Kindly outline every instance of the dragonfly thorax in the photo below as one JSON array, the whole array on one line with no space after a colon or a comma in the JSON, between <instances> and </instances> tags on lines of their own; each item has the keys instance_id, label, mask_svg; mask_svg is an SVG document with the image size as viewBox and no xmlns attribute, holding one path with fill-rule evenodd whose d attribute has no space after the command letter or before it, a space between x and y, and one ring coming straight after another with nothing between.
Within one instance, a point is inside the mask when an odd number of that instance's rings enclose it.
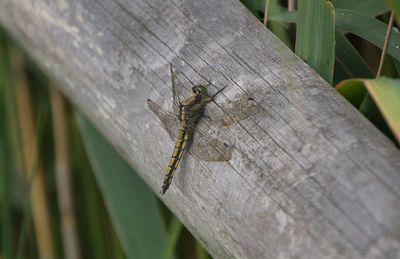
<instances>
[{"instance_id":1,"label":"dragonfly thorax","mask_svg":"<svg viewBox=\"0 0 400 259\"><path fill-rule=\"evenodd\" d=\"M195 124L196 124L199 117L200 117L207 102L206 98L202 97L198 92L198 94L194 94L190 97L183 101L180 108L179 117L183 127L191 130Z\"/></svg>"}]
</instances>

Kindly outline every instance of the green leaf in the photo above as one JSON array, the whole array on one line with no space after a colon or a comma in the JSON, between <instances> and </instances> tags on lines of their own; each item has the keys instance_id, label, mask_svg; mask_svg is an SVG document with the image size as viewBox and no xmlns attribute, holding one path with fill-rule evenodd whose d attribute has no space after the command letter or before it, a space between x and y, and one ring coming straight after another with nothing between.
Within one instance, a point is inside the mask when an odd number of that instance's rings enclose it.
<instances>
[{"instance_id":1,"label":"green leaf","mask_svg":"<svg viewBox=\"0 0 400 259\"><path fill-rule=\"evenodd\" d=\"M86 149L100 189L111 217L113 224L120 239L123 248L128 258L160 258L164 246L166 241L166 235L162 223L161 217L158 209L156 196L152 192L119 155L87 120L76 112L79 127L83 137Z\"/></svg>"},{"instance_id":2,"label":"green leaf","mask_svg":"<svg viewBox=\"0 0 400 259\"><path fill-rule=\"evenodd\" d=\"M400 144L400 79L392 79L384 77L382 77L372 80L365 80L365 84L369 92L385 119L396 138Z\"/></svg>"},{"instance_id":3,"label":"green leaf","mask_svg":"<svg viewBox=\"0 0 400 259\"><path fill-rule=\"evenodd\" d=\"M350 10L339 9L335 9L336 13L335 18L336 25L336 29L343 31L352 33L370 42L382 50L384 41L387 28L387 24L384 23L374 18L364 15L358 13ZM388 45L387 53L396 59L400 61L400 34L398 30L393 30L393 33L391 33L390 41ZM289 22L296 22L295 17L297 17L297 12L285 12L273 15L268 19Z\"/></svg>"},{"instance_id":4,"label":"green leaf","mask_svg":"<svg viewBox=\"0 0 400 259\"><path fill-rule=\"evenodd\" d=\"M397 76L400 76L400 61L398 61L394 59L393 60L392 59L395 70L397 74Z\"/></svg>"},{"instance_id":5,"label":"green leaf","mask_svg":"<svg viewBox=\"0 0 400 259\"><path fill-rule=\"evenodd\" d=\"M352 33L368 41L375 45L381 49L383 48L384 41L387 28L387 24L384 23L378 20L352 11L341 9L336 9L336 27L348 32ZM394 31L391 35L390 40L388 46L387 53L398 60L400 60L400 34L398 31Z\"/></svg>"},{"instance_id":6,"label":"green leaf","mask_svg":"<svg viewBox=\"0 0 400 259\"><path fill-rule=\"evenodd\" d=\"M260 19L261 17L259 13L259 11L256 4L257 4L256 1L252 0L241 0L242 4L245 5L248 10L256 17Z\"/></svg>"},{"instance_id":7,"label":"green leaf","mask_svg":"<svg viewBox=\"0 0 400 259\"><path fill-rule=\"evenodd\" d=\"M346 37L345 37L341 31L336 30L335 36L336 40L335 51L335 58L334 81L335 85L340 82L347 79L352 78L373 78L374 74L364 60L359 54Z\"/></svg>"},{"instance_id":8,"label":"green leaf","mask_svg":"<svg viewBox=\"0 0 400 259\"><path fill-rule=\"evenodd\" d=\"M256 17L261 18L263 17L260 17L260 13L263 13L265 10L265 0L240 0Z\"/></svg>"},{"instance_id":9,"label":"green leaf","mask_svg":"<svg viewBox=\"0 0 400 259\"><path fill-rule=\"evenodd\" d=\"M376 104L373 100L370 94L369 93L363 101L359 109L360 112L369 120L383 133L394 142L396 141L394 136L391 131L389 127L378 108Z\"/></svg>"},{"instance_id":10,"label":"green leaf","mask_svg":"<svg viewBox=\"0 0 400 259\"><path fill-rule=\"evenodd\" d=\"M396 16L397 22L400 23L400 1L398 0L387 0L387 1L389 4L391 8L394 12Z\"/></svg>"},{"instance_id":11,"label":"green leaf","mask_svg":"<svg viewBox=\"0 0 400 259\"><path fill-rule=\"evenodd\" d=\"M164 248L164 251L161 257L163 259L168 259L172 258L174 249L177 243L183 226L182 225L180 221L175 217L173 217L172 220L168 237L167 242Z\"/></svg>"},{"instance_id":12,"label":"green leaf","mask_svg":"<svg viewBox=\"0 0 400 259\"><path fill-rule=\"evenodd\" d=\"M332 84L334 61L334 43L335 39L334 30L335 28L333 6L330 2L323 0L304 0L298 2L298 10L295 53L304 60L328 82Z\"/></svg>"},{"instance_id":13,"label":"green leaf","mask_svg":"<svg viewBox=\"0 0 400 259\"><path fill-rule=\"evenodd\" d=\"M372 17L382 14L390 10L390 9L385 0L350 0L352 1L346 0L335 0L333 3L336 10L336 8L352 10Z\"/></svg>"},{"instance_id":14,"label":"green leaf","mask_svg":"<svg viewBox=\"0 0 400 259\"><path fill-rule=\"evenodd\" d=\"M283 12L271 14L269 17L269 20L285 22L296 23L297 21L297 11L293 11L289 12L287 11L285 11Z\"/></svg>"},{"instance_id":15,"label":"green leaf","mask_svg":"<svg viewBox=\"0 0 400 259\"><path fill-rule=\"evenodd\" d=\"M276 21L268 21L268 28L284 43L290 48L292 48L289 37L288 31L284 23ZM281 13L280 8L278 1L279 0L270 0L269 3L269 8L268 15L272 15L277 13ZM265 8L265 3L264 6Z\"/></svg>"},{"instance_id":16,"label":"green leaf","mask_svg":"<svg viewBox=\"0 0 400 259\"><path fill-rule=\"evenodd\" d=\"M393 139L393 134L400 144L400 79L393 79L382 77L375 79L357 79L347 80L342 82L336 86L336 89L368 118L389 137ZM391 132L387 131L386 125L390 128Z\"/></svg>"},{"instance_id":17,"label":"green leaf","mask_svg":"<svg viewBox=\"0 0 400 259\"><path fill-rule=\"evenodd\" d=\"M358 109L359 109L363 101L367 95L368 93L362 81L358 80L345 80L339 84L335 87L338 92L344 97L354 106Z\"/></svg>"},{"instance_id":18,"label":"green leaf","mask_svg":"<svg viewBox=\"0 0 400 259\"><path fill-rule=\"evenodd\" d=\"M200 244L197 240L196 244L196 255L198 259L212 259L210 255L207 252Z\"/></svg>"},{"instance_id":19,"label":"green leaf","mask_svg":"<svg viewBox=\"0 0 400 259\"><path fill-rule=\"evenodd\" d=\"M13 258L14 234L12 228L13 224L11 207L12 207L10 195L11 171L11 164L12 158L9 147L10 141L7 141L7 129L8 123L1 123L0 126L0 213L0 229L1 241L0 245L2 254L5 259ZM10 91L12 87L11 82L10 66L7 40L6 40L4 32L0 28L0 118L2 122L7 122L7 115L6 98L7 97L6 90Z\"/></svg>"}]
</instances>

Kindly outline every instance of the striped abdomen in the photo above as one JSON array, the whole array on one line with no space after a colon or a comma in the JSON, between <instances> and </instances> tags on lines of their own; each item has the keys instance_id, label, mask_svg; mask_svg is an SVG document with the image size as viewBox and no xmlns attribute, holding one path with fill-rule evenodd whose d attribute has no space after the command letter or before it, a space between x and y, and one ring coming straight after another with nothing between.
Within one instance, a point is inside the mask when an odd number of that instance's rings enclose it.
<instances>
[{"instance_id":1,"label":"striped abdomen","mask_svg":"<svg viewBox=\"0 0 400 259\"><path fill-rule=\"evenodd\" d=\"M182 125L178 130L178 135L176 144L172 155L170 161L164 180L160 193L163 194L166 192L169 187L172 180L174 174L179 163L189 138L189 130L185 129Z\"/></svg>"}]
</instances>

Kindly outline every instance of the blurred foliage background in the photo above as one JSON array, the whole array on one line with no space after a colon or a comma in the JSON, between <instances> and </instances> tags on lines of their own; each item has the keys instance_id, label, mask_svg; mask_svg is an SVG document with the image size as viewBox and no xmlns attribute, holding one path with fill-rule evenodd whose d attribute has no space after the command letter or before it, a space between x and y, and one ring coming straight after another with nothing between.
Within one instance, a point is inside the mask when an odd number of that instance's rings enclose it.
<instances>
[{"instance_id":1,"label":"blurred foliage background","mask_svg":"<svg viewBox=\"0 0 400 259\"><path fill-rule=\"evenodd\" d=\"M1 258L211 258L208 254L126 163L95 128L59 92L54 84L0 26L0 254ZM400 85L399 81L400 65L399 1L389 0L337 0L333 1L317 0L242 0L243 4L280 39L292 50L310 65L394 142L399 141L400 123Z\"/></svg>"}]
</instances>

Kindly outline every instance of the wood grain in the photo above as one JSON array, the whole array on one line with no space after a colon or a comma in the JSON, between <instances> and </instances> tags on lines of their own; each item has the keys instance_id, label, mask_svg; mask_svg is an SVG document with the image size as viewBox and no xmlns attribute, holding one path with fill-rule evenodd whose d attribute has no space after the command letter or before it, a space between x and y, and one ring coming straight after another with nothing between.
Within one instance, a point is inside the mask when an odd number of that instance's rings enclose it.
<instances>
[{"instance_id":1,"label":"wood grain","mask_svg":"<svg viewBox=\"0 0 400 259\"><path fill-rule=\"evenodd\" d=\"M230 160L223 162L208 162L196 159L196 154L187 155L170 188L162 199L215 258L398 258L400 254L400 153L394 145L260 23L236 0L215 1L211 0L128 0L95 1L91 0L51 1L1 0L0 21L50 75L58 81L63 91L98 127L157 194L174 144L161 123L145 104L148 97L171 111L172 105L169 64L175 65L179 79L189 90L194 84L212 81L211 93L224 86L229 85L208 108L211 120L207 125L199 125L204 130L210 130L233 149ZM256 104L256 112L235 108L232 104L249 99ZM224 121L212 119L222 115Z\"/></svg>"}]
</instances>

